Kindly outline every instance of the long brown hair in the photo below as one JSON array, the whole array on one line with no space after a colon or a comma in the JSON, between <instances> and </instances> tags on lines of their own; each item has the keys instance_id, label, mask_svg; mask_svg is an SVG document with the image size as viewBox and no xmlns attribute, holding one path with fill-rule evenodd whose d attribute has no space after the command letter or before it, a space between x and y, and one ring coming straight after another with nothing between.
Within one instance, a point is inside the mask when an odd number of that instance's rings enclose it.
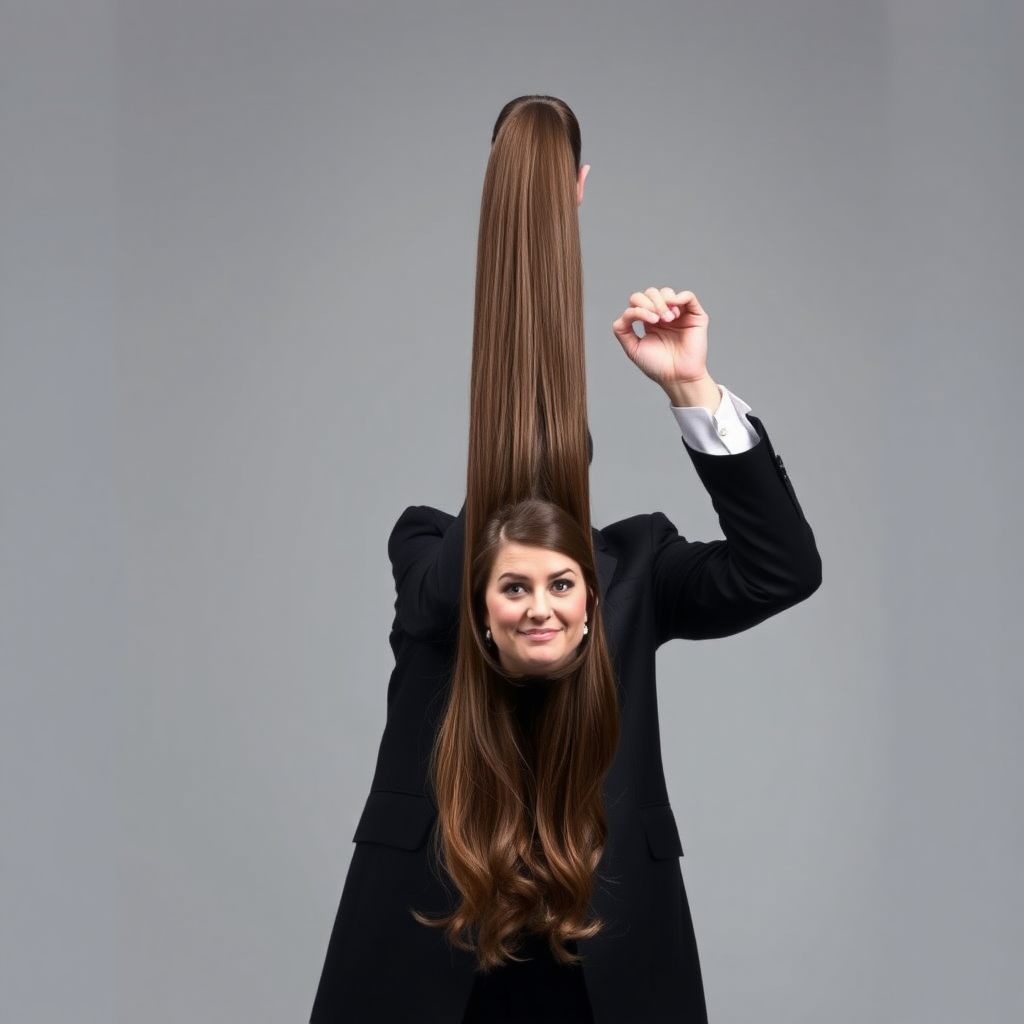
<instances>
[{"instance_id":1,"label":"long brown hair","mask_svg":"<svg viewBox=\"0 0 1024 1024\"><path fill-rule=\"evenodd\" d=\"M580 155L580 133L574 114L560 99L529 95L509 102L499 114L484 180L478 240L471 379L466 518L469 537L473 537L496 507L539 494L562 506L583 525L590 524L582 277L576 181Z\"/></svg>"},{"instance_id":2,"label":"long brown hair","mask_svg":"<svg viewBox=\"0 0 1024 1024\"><path fill-rule=\"evenodd\" d=\"M456 909L441 921L454 945L475 950L481 968L493 967L514 954L518 942L526 932L547 936L554 955L563 962L577 959L565 943L595 935L601 926L590 910L594 875L608 835L601 786L616 751L619 724L616 684L605 640L591 536L574 518L553 502L529 499L498 510L485 524L469 566L472 628L466 645L460 645L455 679L433 759L440 814L439 841L444 864L461 897ZM587 611L589 631L570 664L543 681L507 679L493 649L485 642L481 625L485 591L496 557L504 545L513 542L560 552L579 563L588 594Z\"/></svg>"},{"instance_id":3,"label":"long brown hair","mask_svg":"<svg viewBox=\"0 0 1024 1024\"><path fill-rule=\"evenodd\" d=\"M526 933L545 935L558 960L576 959L566 943L594 935L601 926L589 909L596 869L608 834L600 789L615 752L619 723L616 689L601 620L591 534L581 263L576 182L580 163L580 135L575 116L564 102L547 96L526 96L509 102L497 117L483 189L477 259L463 572L457 652L448 706L435 744L433 778L439 813L438 841L441 860L457 892L455 910L431 923L442 925L453 944L475 951L480 968L494 967L513 955ZM482 640L481 606L484 584L500 545L510 540L560 551L581 564L591 596L590 632L576 659L552 682L530 717L515 711L523 699Z\"/></svg>"}]
</instances>

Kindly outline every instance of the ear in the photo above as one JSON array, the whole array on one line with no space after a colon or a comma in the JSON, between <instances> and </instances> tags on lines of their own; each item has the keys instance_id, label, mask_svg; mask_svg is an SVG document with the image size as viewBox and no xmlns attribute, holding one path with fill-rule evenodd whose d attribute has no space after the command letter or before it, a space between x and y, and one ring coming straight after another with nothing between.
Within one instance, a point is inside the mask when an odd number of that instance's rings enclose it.
<instances>
[{"instance_id":1,"label":"ear","mask_svg":"<svg viewBox=\"0 0 1024 1024\"><path fill-rule=\"evenodd\" d=\"M584 193L584 188L585 182L590 170L590 164L585 164L579 169L577 184L577 193L578 205L582 204Z\"/></svg>"}]
</instances>

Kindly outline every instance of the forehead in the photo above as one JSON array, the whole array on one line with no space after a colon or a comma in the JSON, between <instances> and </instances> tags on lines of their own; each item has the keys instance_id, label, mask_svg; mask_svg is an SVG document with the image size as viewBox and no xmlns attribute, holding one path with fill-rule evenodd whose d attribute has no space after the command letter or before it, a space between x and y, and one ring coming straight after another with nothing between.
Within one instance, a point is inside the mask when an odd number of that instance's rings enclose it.
<instances>
[{"instance_id":1,"label":"forehead","mask_svg":"<svg viewBox=\"0 0 1024 1024\"><path fill-rule=\"evenodd\" d=\"M509 573L530 578L546 578L551 575L570 570L578 575L582 575L581 569L578 563L566 554L539 547L526 545L515 542L505 542L498 551L490 576L493 581L503 574Z\"/></svg>"}]
</instances>

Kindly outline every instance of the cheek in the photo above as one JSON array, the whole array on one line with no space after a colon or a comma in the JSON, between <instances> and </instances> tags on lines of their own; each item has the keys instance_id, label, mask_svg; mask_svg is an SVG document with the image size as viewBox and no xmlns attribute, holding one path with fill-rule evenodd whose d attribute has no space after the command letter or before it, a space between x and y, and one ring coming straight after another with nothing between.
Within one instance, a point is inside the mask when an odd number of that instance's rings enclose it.
<instances>
[{"instance_id":1,"label":"cheek","mask_svg":"<svg viewBox=\"0 0 1024 1024\"><path fill-rule=\"evenodd\" d=\"M588 618L587 613L587 597L585 593L576 597L574 594L574 599L568 609L568 616L573 623L581 627L584 621Z\"/></svg>"},{"instance_id":2,"label":"cheek","mask_svg":"<svg viewBox=\"0 0 1024 1024\"><path fill-rule=\"evenodd\" d=\"M491 629L517 623L521 616L517 607L510 602L497 598L487 600L487 609Z\"/></svg>"}]
</instances>

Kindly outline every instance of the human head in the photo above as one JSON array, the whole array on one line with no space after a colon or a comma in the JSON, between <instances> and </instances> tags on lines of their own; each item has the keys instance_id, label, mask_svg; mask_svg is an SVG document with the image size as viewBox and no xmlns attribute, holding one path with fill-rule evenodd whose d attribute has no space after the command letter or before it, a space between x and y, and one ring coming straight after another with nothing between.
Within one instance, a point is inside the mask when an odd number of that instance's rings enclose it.
<instances>
[{"instance_id":1,"label":"human head","mask_svg":"<svg viewBox=\"0 0 1024 1024\"><path fill-rule=\"evenodd\" d=\"M573 112L563 100L548 95L532 94L518 97L505 104L497 117L492 134L491 142L493 146L501 129L514 113L517 117L523 110L544 108L551 111L557 118L563 127L566 138L570 145L576 168L580 167L581 153L581 136L578 122Z\"/></svg>"},{"instance_id":2,"label":"human head","mask_svg":"<svg viewBox=\"0 0 1024 1024\"><path fill-rule=\"evenodd\" d=\"M578 669L586 655L586 640L591 628L600 629L596 613L598 588L590 537L568 513L548 500L530 499L500 508L486 523L472 559L471 583L478 638L487 662L501 674L509 677L534 675L560 679ZM512 620L517 614L527 615L525 602L503 602L495 573L504 561L505 567L529 577L547 576L549 571L571 570L563 577L571 590L565 595L553 592L546 608L561 634L537 650L517 635ZM485 634L490 628L492 636L489 641ZM511 563L508 558L511 552L516 556Z\"/></svg>"},{"instance_id":3,"label":"human head","mask_svg":"<svg viewBox=\"0 0 1024 1024\"><path fill-rule=\"evenodd\" d=\"M584 185L590 166L581 164L581 135L577 118L569 106L561 99L546 95L525 95L507 102L500 112L495 123L491 139L492 147L503 127L508 135L519 135L524 129L524 123L530 122L531 130L538 122L545 121L555 130L559 124L572 156L572 165L577 185L577 204L582 203Z\"/></svg>"}]
</instances>

